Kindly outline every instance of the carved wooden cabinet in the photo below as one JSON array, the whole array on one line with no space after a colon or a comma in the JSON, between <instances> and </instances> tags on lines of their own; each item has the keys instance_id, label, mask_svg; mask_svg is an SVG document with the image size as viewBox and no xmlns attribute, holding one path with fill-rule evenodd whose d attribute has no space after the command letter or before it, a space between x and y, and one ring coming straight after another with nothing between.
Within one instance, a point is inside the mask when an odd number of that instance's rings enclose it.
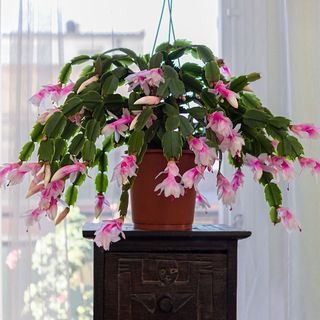
<instances>
[{"instance_id":1,"label":"carved wooden cabinet","mask_svg":"<svg viewBox=\"0 0 320 320\"><path fill-rule=\"evenodd\" d=\"M127 239L111 245L111 249L108 253L94 245L94 320L200 320L236 320L237 264L237 241L250 236L251 232L235 230L226 226L216 225L195 225L192 231L144 231L134 230L128 225L124 230ZM85 224L83 232L84 237L93 239L97 224Z\"/></svg>"}]
</instances>

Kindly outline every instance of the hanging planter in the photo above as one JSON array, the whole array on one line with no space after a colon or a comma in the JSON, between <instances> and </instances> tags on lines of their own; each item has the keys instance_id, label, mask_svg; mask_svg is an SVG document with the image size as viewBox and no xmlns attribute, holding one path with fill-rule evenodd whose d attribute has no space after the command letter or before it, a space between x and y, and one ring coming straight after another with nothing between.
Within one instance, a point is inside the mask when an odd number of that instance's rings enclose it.
<instances>
[{"instance_id":1,"label":"hanging planter","mask_svg":"<svg viewBox=\"0 0 320 320\"><path fill-rule=\"evenodd\" d=\"M40 195L38 207L26 214L27 227L46 216L58 224L69 214L69 206L76 205L78 189L92 168L99 169L94 183L97 191L95 210L97 219L108 202L105 195L108 184L107 169L107 154L113 149L126 144L127 151L115 169L112 180L117 181L122 190L119 209L119 217L105 224L97 231L95 240L98 245L108 249L111 242L118 241L128 208L129 190L132 195L133 220L137 227L151 229L163 228L168 229L188 229L192 225L195 195L201 206L208 205L205 199L199 192L198 185L205 171L213 172L213 165L219 162L219 170L216 174L218 196L227 207L234 204L237 190L243 183L242 166L250 167L254 178L264 190L266 201L270 207L270 217L273 224L282 222L288 230L301 228L289 210L283 207L281 192L278 184L281 179L287 181L294 177L293 161L298 160L302 168L310 167L313 173L319 173L320 162L303 156L303 148L297 138L317 138L320 134L320 128L307 124L294 125L288 118L273 115L253 92L249 84L261 78L257 72L233 77L224 61L214 56L210 49L202 45L193 45L187 41L177 40L173 44L165 43L158 46L153 55L139 56L129 49L121 48L91 56L83 55L76 57L62 69L57 85L44 86L31 98L31 102L42 110L30 134L31 140L25 144L20 153L18 162L4 165L0 171L0 182L11 186L22 181L27 172L33 176L27 196ZM223 156L235 168L233 177L225 177L220 169ZM70 76L73 66L86 63L79 78L73 83ZM126 86L130 93L125 95L117 94L117 88ZM38 162L27 162L37 147ZM181 63L178 58L190 57L189 62ZM103 144L97 142L100 135L106 136ZM66 207L58 213L58 202ZM143 221L142 214L147 214L147 218ZM147 209L148 201L152 206Z\"/></svg>"}]
</instances>

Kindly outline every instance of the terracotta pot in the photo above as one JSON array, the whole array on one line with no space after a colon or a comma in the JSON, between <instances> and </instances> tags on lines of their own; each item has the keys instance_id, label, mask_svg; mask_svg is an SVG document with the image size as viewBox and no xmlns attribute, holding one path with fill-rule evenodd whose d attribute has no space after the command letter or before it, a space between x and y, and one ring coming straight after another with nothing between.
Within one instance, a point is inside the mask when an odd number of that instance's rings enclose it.
<instances>
[{"instance_id":1,"label":"terracotta pot","mask_svg":"<svg viewBox=\"0 0 320 320\"><path fill-rule=\"evenodd\" d=\"M146 153L142 162L139 167L139 170L133 186L131 189L131 200L132 218L135 229L154 230L191 230L194 217L195 201L196 194L194 188L186 190L185 195L177 199L167 198L162 194L160 196L154 192L156 185L160 183L166 176L165 174L161 175L156 179L154 178L166 167L167 161L163 155L162 150L156 149L149 149ZM177 163L181 175L188 170L195 166L194 161L194 154L189 151L184 151L182 156Z\"/></svg>"}]
</instances>

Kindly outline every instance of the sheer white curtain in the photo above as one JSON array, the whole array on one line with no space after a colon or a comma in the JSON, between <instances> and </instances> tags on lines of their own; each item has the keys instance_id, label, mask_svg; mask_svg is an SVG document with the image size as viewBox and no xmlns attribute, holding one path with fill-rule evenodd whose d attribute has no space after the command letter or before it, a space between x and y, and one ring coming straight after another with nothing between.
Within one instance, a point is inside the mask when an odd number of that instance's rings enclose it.
<instances>
[{"instance_id":1,"label":"sheer white curtain","mask_svg":"<svg viewBox=\"0 0 320 320\"><path fill-rule=\"evenodd\" d=\"M59 70L64 63L77 55L101 52L113 46L120 47L129 47L140 54L144 51L151 50L162 3L161 0L155 1L151 7L149 0L129 1L115 1L93 0L90 3L84 0L0 0L0 37L1 85L0 136L1 146L0 163L13 162L17 160L17 155L26 138L37 115L37 111L27 100L43 84L56 83ZM92 214L94 199L94 189L91 185L80 189L79 196L82 213L74 212L69 214L68 221L54 229L51 223L41 220L41 229L33 228L26 234L22 215L25 211L36 206L37 199L26 201L24 197L28 181L23 184L1 192L1 230L2 270L0 298L3 303L0 318L11 320L23 319L46 320L74 319L85 320L92 319L92 270L91 243L85 240L81 241L81 231L84 213ZM194 42L208 45L217 53L218 47L216 22L218 0L198 0L196 9L192 0L175 1L173 8L177 38L186 38ZM108 199L116 207L120 190L111 186ZM168 14L159 35L159 43L167 40ZM199 212L200 219L212 222L214 217ZM212 188L209 199L213 203L218 202ZM204 191L209 193L212 184L208 178ZM66 20L74 20L69 22L69 31L64 28ZM119 161L119 155L114 157L110 162ZM210 37L202 30L210 30ZM188 24L191 19L194 23ZM215 206L213 214L217 211Z\"/></svg>"},{"instance_id":2,"label":"sheer white curtain","mask_svg":"<svg viewBox=\"0 0 320 320\"><path fill-rule=\"evenodd\" d=\"M90 244L86 242L78 243L76 248L72 239L66 237L65 229L81 230L83 219L77 215L77 220L62 224L55 232L52 223L42 220L41 229L33 228L26 232L24 220L22 216L25 211L34 207L37 200L23 201L28 181L21 185L2 191L1 206L1 244L2 254L1 299L3 307L0 318L13 320L22 319L91 319L90 302L90 291L79 290L79 286L86 287L80 268L85 259L85 255L90 257ZM36 118L38 112L28 101L32 94L43 84L56 83L58 71L64 63L64 43L61 20L61 14L58 1L45 1L29 0L11 1L1 0L1 7L1 84L1 163L17 161L17 154L25 141ZM69 259L69 253L75 254L76 259ZM82 306L82 310L78 310L76 306ZM81 232L77 232L79 238L81 239Z\"/></svg>"},{"instance_id":3,"label":"sheer white curtain","mask_svg":"<svg viewBox=\"0 0 320 320\"><path fill-rule=\"evenodd\" d=\"M240 195L239 203L231 214L241 216L242 227L253 231L252 237L240 244L238 316L239 320L311 320L320 319L320 252L319 248L320 240L318 229L320 221L320 207L319 186L308 173L302 173L297 169L298 178L295 183L290 183L289 192L284 184L284 204L293 210L303 227L302 233L287 235L281 226L273 227L268 221L268 211L263 199L263 189L250 179L245 182L245 186ZM320 2L316 0L303 1L295 0L222 0L221 7L222 55L235 74L247 73L251 71L260 71L263 78L254 85L255 92L263 98L264 103L275 113L290 117L296 122L312 122L320 124L320 108L319 83L320 65L319 61L320 47L319 35L320 29L319 15L320 11ZM305 153L320 159L320 147L318 142L305 142Z\"/></svg>"}]
</instances>

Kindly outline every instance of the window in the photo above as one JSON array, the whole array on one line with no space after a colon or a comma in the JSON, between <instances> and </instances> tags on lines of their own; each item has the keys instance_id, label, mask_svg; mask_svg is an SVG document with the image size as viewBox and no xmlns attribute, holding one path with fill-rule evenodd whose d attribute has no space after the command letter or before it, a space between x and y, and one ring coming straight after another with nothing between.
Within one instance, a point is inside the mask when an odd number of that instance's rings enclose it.
<instances>
[{"instance_id":1,"label":"window","mask_svg":"<svg viewBox=\"0 0 320 320\"><path fill-rule=\"evenodd\" d=\"M28 102L28 98L42 84L55 83L61 67L74 56L99 52L115 47L128 47L140 54L151 51L162 5L162 1L150 1L146 0L132 1L75 0L46 2L38 0L19 1L15 0L2 0L1 23L1 129L2 145L1 163L14 161L39 111ZM2 272L3 292L3 318L16 319L92 319L91 243L81 239L81 226L86 219L92 220L95 192L91 184L84 185L80 190L79 201L80 210L74 209L65 225L58 226L54 234L51 223L41 221L41 229L26 233L22 214L35 204L35 200L23 200L28 180L20 187L12 187L2 195L2 254L4 263ZM193 0L173 2L173 11L176 38L188 39L195 43L207 44L218 56L218 0L199 0L195 9ZM215 192L215 182L212 175L208 175L202 185L201 189L212 205L207 215L197 210L197 223L217 222L218 212L218 203ZM115 184L111 184L107 195L112 207L115 211L120 192ZM168 40L168 16L166 13L159 33L158 44ZM116 150L109 158L111 168L117 163L122 150ZM104 218L111 214L111 210L104 214ZM68 238L64 230L69 229ZM80 72L75 68L74 75Z\"/></svg>"}]
</instances>

